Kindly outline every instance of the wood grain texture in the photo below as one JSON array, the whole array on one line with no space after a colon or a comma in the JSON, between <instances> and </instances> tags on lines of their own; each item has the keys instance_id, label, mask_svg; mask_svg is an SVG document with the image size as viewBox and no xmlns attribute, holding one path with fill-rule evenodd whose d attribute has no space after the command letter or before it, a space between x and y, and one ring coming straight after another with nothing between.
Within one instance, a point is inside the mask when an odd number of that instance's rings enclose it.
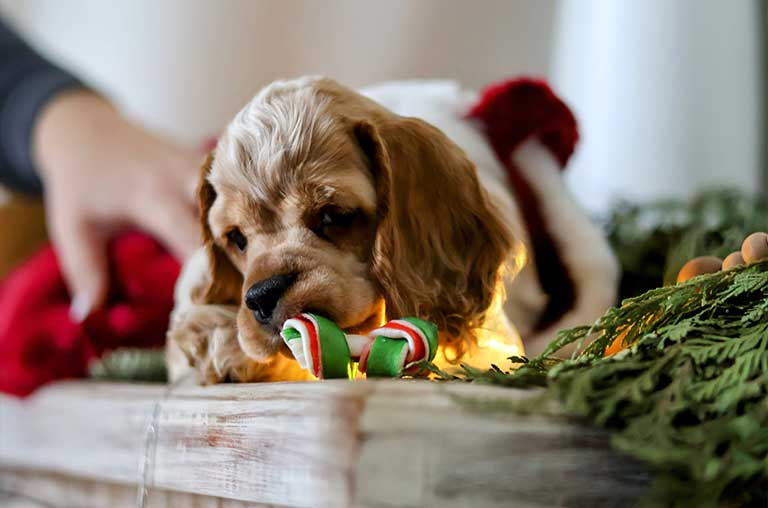
<instances>
[{"instance_id":1,"label":"wood grain texture","mask_svg":"<svg viewBox=\"0 0 768 508\"><path fill-rule=\"evenodd\" d=\"M514 408L530 403L537 392L465 384L418 381L336 381L319 383L283 383L175 388L168 393L160 386L69 382L45 388L27 400L0 397L0 469L100 481L135 491L143 464L152 502L152 492L173 491L200 497L294 507L353 506L378 507L454 507L539 506L632 506L648 480L640 466L611 452L605 433L577 425L558 416L532 417Z\"/></svg>"},{"instance_id":2,"label":"wood grain texture","mask_svg":"<svg viewBox=\"0 0 768 508\"><path fill-rule=\"evenodd\" d=\"M50 508L54 507L81 508L135 508L137 501L136 487L103 481L99 482L54 473L0 470L0 505L4 508ZM157 489L151 489L145 508L271 508L275 506Z\"/></svg>"}]
</instances>

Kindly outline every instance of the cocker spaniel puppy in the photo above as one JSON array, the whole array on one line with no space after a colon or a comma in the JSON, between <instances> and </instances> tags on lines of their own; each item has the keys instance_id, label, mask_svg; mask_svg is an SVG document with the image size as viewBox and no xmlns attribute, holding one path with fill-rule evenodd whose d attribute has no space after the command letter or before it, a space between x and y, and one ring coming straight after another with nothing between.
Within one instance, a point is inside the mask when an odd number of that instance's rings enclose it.
<instances>
[{"instance_id":1,"label":"cocker spaniel puppy","mask_svg":"<svg viewBox=\"0 0 768 508\"><path fill-rule=\"evenodd\" d=\"M306 375L290 357L278 333L284 320L307 310L327 316L348 331L366 332L388 319L411 315L430 320L439 326L441 348L446 359L458 359L475 349L479 333L492 325L498 333L516 338L516 329L531 338L548 299L541 288L531 250L531 238L508 184L505 172L482 133L458 111L468 99L451 84L407 83L386 85L358 93L324 77L273 83L259 93L232 121L203 166L198 191L204 246L186 265L176 288L176 304L168 336L168 364L172 381L192 368L203 382L304 379ZM615 263L600 233L590 224L569 197L545 213L564 214L562 247L576 248L573 258L581 277L589 279L561 323L591 321L613 302L616 282ZM516 150L517 164L538 173L539 188L564 192L557 161L535 138ZM506 280L508 298L504 310L493 302L502 296ZM516 327L508 326L508 315Z\"/></svg>"}]
</instances>

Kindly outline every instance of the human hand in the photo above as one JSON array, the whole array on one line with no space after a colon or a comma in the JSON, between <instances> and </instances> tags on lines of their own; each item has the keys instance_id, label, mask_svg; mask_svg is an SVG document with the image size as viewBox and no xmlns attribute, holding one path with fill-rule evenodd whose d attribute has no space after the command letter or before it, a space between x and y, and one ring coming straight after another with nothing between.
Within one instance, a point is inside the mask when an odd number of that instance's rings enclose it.
<instances>
[{"instance_id":1,"label":"human hand","mask_svg":"<svg viewBox=\"0 0 768 508\"><path fill-rule=\"evenodd\" d=\"M128 226L138 227L154 235L182 260L192 253L200 240L194 206L195 169L202 163L199 156L156 137L124 119L105 99L89 91L74 91L62 94L50 102L41 113L34 130L34 154L44 186L49 236L56 248L63 272L73 298L70 312L74 320L81 321L104 302L108 289L106 245L111 235L121 228Z\"/></svg>"}]
</instances>

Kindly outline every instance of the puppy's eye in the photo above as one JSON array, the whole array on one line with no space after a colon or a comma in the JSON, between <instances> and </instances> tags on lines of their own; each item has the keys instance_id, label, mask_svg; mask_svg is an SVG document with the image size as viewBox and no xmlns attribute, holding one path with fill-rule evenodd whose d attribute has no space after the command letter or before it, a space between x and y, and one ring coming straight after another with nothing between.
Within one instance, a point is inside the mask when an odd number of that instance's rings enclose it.
<instances>
[{"instance_id":1,"label":"puppy's eye","mask_svg":"<svg viewBox=\"0 0 768 508\"><path fill-rule=\"evenodd\" d=\"M360 214L357 210L345 210L334 207L329 207L322 210L318 216L318 225L315 231L318 236L328 239L332 234L341 232L351 227Z\"/></svg>"},{"instance_id":2,"label":"puppy's eye","mask_svg":"<svg viewBox=\"0 0 768 508\"><path fill-rule=\"evenodd\" d=\"M238 228L234 228L226 234L227 239L231 244L235 245L240 252L244 251L247 245L247 240L240 230Z\"/></svg>"},{"instance_id":3,"label":"puppy's eye","mask_svg":"<svg viewBox=\"0 0 768 508\"><path fill-rule=\"evenodd\" d=\"M323 227L330 227L334 226L341 227L350 227L356 216L356 212L343 211L335 209L327 209L322 211L321 215L320 224Z\"/></svg>"}]
</instances>

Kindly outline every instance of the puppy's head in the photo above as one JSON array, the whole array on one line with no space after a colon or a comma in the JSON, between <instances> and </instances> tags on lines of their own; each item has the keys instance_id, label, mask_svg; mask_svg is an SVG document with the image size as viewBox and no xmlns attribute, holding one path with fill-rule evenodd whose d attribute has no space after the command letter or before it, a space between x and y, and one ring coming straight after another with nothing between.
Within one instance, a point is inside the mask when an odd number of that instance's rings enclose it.
<instances>
[{"instance_id":1,"label":"puppy's head","mask_svg":"<svg viewBox=\"0 0 768 508\"><path fill-rule=\"evenodd\" d=\"M473 330L481 325L500 281L500 272L513 245L508 232L498 219L478 181L474 167L459 148L440 131L422 121L396 115L352 91L326 79L307 79L273 84L261 92L235 117L202 171L199 194L203 230L211 264L210 284L200 298L205 303L239 303L239 343L247 355L260 360L280 348L279 330L284 320L300 312L311 311L327 316L348 331L364 331L380 324L384 318L418 316L435 322L441 330L441 345L454 357L460 356L474 339Z\"/></svg>"}]
</instances>

